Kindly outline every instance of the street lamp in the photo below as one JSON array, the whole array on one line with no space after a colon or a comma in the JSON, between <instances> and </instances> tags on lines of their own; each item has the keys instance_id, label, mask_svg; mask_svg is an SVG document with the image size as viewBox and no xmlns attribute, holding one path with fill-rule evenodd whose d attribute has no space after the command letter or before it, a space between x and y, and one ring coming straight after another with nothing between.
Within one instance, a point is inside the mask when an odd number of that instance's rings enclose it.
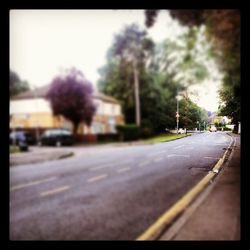
<instances>
[{"instance_id":1,"label":"street lamp","mask_svg":"<svg viewBox=\"0 0 250 250\"><path fill-rule=\"evenodd\" d=\"M176 97L177 101L177 106L176 119L177 127L176 125L177 130L176 131L178 135L179 118L179 115L180 117L179 112L179 102L181 98L181 97L178 93Z\"/></svg>"},{"instance_id":2,"label":"street lamp","mask_svg":"<svg viewBox=\"0 0 250 250\"><path fill-rule=\"evenodd\" d=\"M199 126L199 130L201 133L200 127L200 123L201 122L197 121L197 125Z\"/></svg>"}]
</instances>

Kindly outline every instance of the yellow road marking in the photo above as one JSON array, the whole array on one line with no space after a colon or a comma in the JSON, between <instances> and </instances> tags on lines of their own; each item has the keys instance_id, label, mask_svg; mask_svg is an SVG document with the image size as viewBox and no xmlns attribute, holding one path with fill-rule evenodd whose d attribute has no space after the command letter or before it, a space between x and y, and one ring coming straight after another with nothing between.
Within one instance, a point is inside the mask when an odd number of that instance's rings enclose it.
<instances>
[{"instance_id":1,"label":"yellow road marking","mask_svg":"<svg viewBox=\"0 0 250 250\"><path fill-rule=\"evenodd\" d=\"M103 175L101 175L93 177L87 180L87 182L94 182L105 178L109 175L105 174Z\"/></svg>"},{"instance_id":2,"label":"yellow road marking","mask_svg":"<svg viewBox=\"0 0 250 250\"><path fill-rule=\"evenodd\" d=\"M155 238L167 225L173 221L173 219L177 217L189 204L199 193L209 182L214 175L215 175L213 172L209 172L200 182L185 195L159 218L155 223L151 226L141 235L136 239L139 240L150 240L155 239Z\"/></svg>"},{"instance_id":3,"label":"yellow road marking","mask_svg":"<svg viewBox=\"0 0 250 250\"><path fill-rule=\"evenodd\" d=\"M204 158L212 159L216 159L219 160L221 158L217 157L205 156Z\"/></svg>"},{"instance_id":4,"label":"yellow road marking","mask_svg":"<svg viewBox=\"0 0 250 250\"><path fill-rule=\"evenodd\" d=\"M61 192L68 190L70 187L68 186L65 186L61 187L47 191L40 193L41 196L46 196Z\"/></svg>"},{"instance_id":5,"label":"yellow road marking","mask_svg":"<svg viewBox=\"0 0 250 250\"><path fill-rule=\"evenodd\" d=\"M216 164L212 170L197 184L188 192L177 202L168 210L152 225L142 234L135 240L152 240L156 239L169 224L180 214L186 209L189 205L218 173L220 168L221 168L225 158L227 152L233 143L233 141L231 137L231 142L223 156Z\"/></svg>"},{"instance_id":6,"label":"yellow road marking","mask_svg":"<svg viewBox=\"0 0 250 250\"><path fill-rule=\"evenodd\" d=\"M11 191L19 189L26 187L27 187L40 184L43 183L55 180L56 179L58 178L56 177L50 177L52 178L43 179L27 183L14 186L10 188L10 192Z\"/></svg>"},{"instance_id":7,"label":"yellow road marking","mask_svg":"<svg viewBox=\"0 0 250 250\"><path fill-rule=\"evenodd\" d=\"M132 169L129 167L128 168L124 168L120 169L117 170L118 173L126 172Z\"/></svg>"}]
</instances>

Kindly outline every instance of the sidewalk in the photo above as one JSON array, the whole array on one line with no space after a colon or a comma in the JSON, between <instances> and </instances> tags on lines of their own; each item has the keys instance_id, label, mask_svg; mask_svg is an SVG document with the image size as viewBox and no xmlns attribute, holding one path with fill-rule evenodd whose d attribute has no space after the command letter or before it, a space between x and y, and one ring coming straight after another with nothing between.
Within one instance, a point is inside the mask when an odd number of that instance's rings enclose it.
<instances>
[{"instance_id":1,"label":"sidewalk","mask_svg":"<svg viewBox=\"0 0 250 250\"><path fill-rule=\"evenodd\" d=\"M170 239L169 232L164 233L160 240L240 240L240 135L231 135L236 139L236 143L233 149L232 153L220 174L211 186L213 186L203 200L191 214L192 215L183 221L185 221L177 232Z\"/></svg>"}]
</instances>

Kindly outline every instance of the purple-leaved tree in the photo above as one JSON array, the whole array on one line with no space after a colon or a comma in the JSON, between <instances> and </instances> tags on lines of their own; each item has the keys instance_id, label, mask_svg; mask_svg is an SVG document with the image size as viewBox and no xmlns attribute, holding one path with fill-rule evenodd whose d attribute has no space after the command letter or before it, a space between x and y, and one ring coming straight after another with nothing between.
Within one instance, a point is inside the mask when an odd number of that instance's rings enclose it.
<instances>
[{"instance_id":1,"label":"purple-leaved tree","mask_svg":"<svg viewBox=\"0 0 250 250\"><path fill-rule=\"evenodd\" d=\"M82 72L74 68L64 71L64 74L56 76L51 82L51 86L47 93L46 97L50 102L52 110L54 115L61 115L73 123L73 129L74 135L76 135L78 126L81 122L85 122L88 126L91 124L93 116L95 112L96 108L93 101L93 95L92 97L93 90L92 86L90 82L86 80Z\"/></svg>"}]
</instances>

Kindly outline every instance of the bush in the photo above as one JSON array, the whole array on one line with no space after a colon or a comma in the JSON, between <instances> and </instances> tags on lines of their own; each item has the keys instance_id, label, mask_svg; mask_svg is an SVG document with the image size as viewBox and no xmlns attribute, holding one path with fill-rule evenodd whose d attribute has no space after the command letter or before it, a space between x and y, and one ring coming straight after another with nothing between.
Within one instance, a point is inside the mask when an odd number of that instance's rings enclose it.
<instances>
[{"instance_id":1,"label":"bush","mask_svg":"<svg viewBox=\"0 0 250 250\"><path fill-rule=\"evenodd\" d=\"M225 126L224 128L223 126L223 131L231 131L233 130L229 128Z\"/></svg>"},{"instance_id":2,"label":"bush","mask_svg":"<svg viewBox=\"0 0 250 250\"><path fill-rule=\"evenodd\" d=\"M155 134L154 131L153 126L151 122L147 120L142 120L141 126L139 130L140 130L140 137L143 138L147 138L151 137Z\"/></svg>"},{"instance_id":3,"label":"bush","mask_svg":"<svg viewBox=\"0 0 250 250\"><path fill-rule=\"evenodd\" d=\"M138 140L140 135L140 132L139 127L134 124L126 124L124 125L117 125L116 128L119 133L121 142L122 141L127 141Z\"/></svg>"},{"instance_id":4,"label":"bush","mask_svg":"<svg viewBox=\"0 0 250 250\"><path fill-rule=\"evenodd\" d=\"M148 138L154 135L153 129L149 127L144 127L140 128L140 137L143 138Z\"/></svg>"}]
</instances>

